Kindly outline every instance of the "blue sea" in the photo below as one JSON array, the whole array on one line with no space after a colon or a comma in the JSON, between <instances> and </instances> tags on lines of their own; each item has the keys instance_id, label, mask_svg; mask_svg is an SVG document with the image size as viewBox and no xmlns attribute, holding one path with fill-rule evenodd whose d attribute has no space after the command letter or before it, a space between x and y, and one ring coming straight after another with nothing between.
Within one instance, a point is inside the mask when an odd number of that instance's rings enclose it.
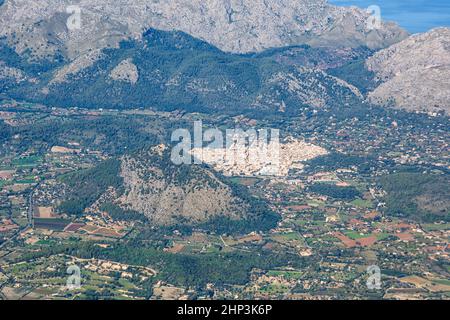
<instances>
[{"instance_id":1,"label":"blue sea","mask_svg":"<svg viewBox=\"0 0 450 320\"><path fill-rule=\"evenodd\" d=\"M397 22L401 26L406 29L411 33L424 32L436 27L443 26L450 27L450 0L329 0L329 2L336 5L345 6L353 5L363 8L367 8L372 5L378 5L381 10L381 15L383 20L389 20Z\"/></svg>"}]
</instances>

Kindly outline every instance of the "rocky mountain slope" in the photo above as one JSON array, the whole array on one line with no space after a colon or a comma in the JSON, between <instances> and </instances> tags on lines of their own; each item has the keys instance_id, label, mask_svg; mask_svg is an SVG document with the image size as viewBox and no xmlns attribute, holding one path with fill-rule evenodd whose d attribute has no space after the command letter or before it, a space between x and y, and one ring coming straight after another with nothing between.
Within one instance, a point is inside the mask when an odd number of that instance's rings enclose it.
<instances>
[{"instance_id":1,"label":"rocky mountain slope","mask_svg":"<svg viewBox=\"0 0 450 320\"><path fill-rule=\"evenodd\" d=\"M284 56L281 50L266 54L246 55L226 53L203 41L194 38L182 32L168 32L151 29L144 34L142 41L131 40L121 42L120 47L93 51L70 62L39 73L29 72L28 81L22 81L13 86L4 86L10 97L43 103L48 105L114 108L154 107L165 110L182 109L190 111L218 111L243 112L247 111L270 112L294 112L303 106L318 108L340 108L361 102L362 96L356 88L316 67L311 63L304 62L305 56L299 53L299 65L277 61ZM28 71L33 69L17 56L16 59L9 58L13 66L18 68L24 65ZM351 60L352 55L345 51L342 60ZM321 53L311 50L314 54L312 60ZM323 65L327 62L318 60L317 64ZM339 63L330 58L332 65ZM293 52L293 48L287 48L288 52Z\"/></svg>"},{"instance_id":2,"label":"rocky mountain slope","mask_svg":"<svg viewBox=\"0 0 450 320\"><path fill-rule=\"evenodd\" d=\"M216 0L206 1L178 0L164 1L140 0L132 2L103 0L87 1L52 0L41 2L18 0L6 0L0 8L0 98L11 98L61 106L132 108L137 107L156 107L163 110L184 109L189 111L274 112L294 112L302 107L323 108L340 108L359 104L365 99L374 104L398 107L411 111L450 112L449 28L441 28L410 37L394 24L384 23L376 30L369 28L368 15L364 10L331 6L324 0L309 1L279 0ZM67 23L75 19L79 8L80 25L75 28Z\"/></svg>"},{"instance_id":3,"label":"rocky mountain slope","mask_svg":"<svg viewBox=\"0 0 450 320\"><path fill-rule=\"evenodd\" d=\"M115 160L110 160L93 168L70 175L64 179L65 191L61 196L62 203L58 210L65 213L80 214L93 208L100 208L105 204L109 204L125 212L132 212L148 219L148 223L155 227L194 226L201 227L220 232L249 232L257 230L265 230L275 227L279 217L271 211L265 203L252 197L244 187L233 184L212 169L204 165L175 165L171 160L171 149L165 145L158 145L138 151Z\"/></svg>"},{"instance_id":4,"label":"rocky mountain slope","mask_svg":"<svg viewBox=\"0 0 450 320\"><path fill-rule=\"evenodd\" d=\"M165 146L161 145L134 155L123 157L120 174L123 178L125 191L120 200L121 205L144 214L155 224L173 224L181 221L198 222L204 222L216 216L225 216L235 220L243 217L249 209L249 205L234 196L231 188L215 176L214 172L199 166L178 167L170 163L170 159L165 157L170 155Z\"/></svg>"},{"instance_id":5,"label":"rocky mountain slope","mask_svg":"<svg viewBox=\"0 0 450 320\"><path fill-rule=\"evenodd\" d=\"M21 54L27 54L33 59L40 59L61 54L73 60L81 54L109 46L116 46L120 40L130 37L140 38L143 31L152 28L167 30L179 30L206 41L225 51L244 53L258 51L268 48L299 44L304 44L349 47L367 46L371 48L382 48L402 40L407 36L406 32L393 23L382 23L379 29L370 28L369 15L365 10L354 7L348 8L332 6L325 0L208 0L137 0L132 2L123 0L49 0L45 1L27 0L7 0L0 8L0 37L6 37L10 46Z\"/></svg>"},{"instance_id":6,"label":"rocky mountain slope","mask_svg":"<svg viewBox=\"0 0 450 320\"><path fill-rule=\"evenodd\" d=\"M412 111L428 111L435 112L444 110L448 115L450 111L450 28L437 28L426 33L414 35L399 43L378 52L366 61L367 68L375 73L376 78L381 84L373 91L369 93L369 99L373 102L381 104L392 103L396 106Z\"/></svg>"}]
</instances>

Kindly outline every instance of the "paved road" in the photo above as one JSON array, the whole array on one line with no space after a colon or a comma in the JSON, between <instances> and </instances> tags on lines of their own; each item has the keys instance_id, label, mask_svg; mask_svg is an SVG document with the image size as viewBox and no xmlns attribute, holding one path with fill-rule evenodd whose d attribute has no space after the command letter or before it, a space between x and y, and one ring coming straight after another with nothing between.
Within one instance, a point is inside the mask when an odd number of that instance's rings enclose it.
<instances>
[{"instance_id":1,"label":"paved road","mask_svg":"<svg viewBox=\"0 0 450 320\"><path fill-rule=\"evenodd\" d=\"M39 187L40 184L37 184L30 192L30 193L27 199L27 204L28 208L27 213L27 218L28 222L26 226L20 229L15 233L8 239L0 245L0 249L1 249L14 240L23 232L33 227L33 218L34 198L33 198L35 190ZM4 274L7 278L7 281L0 285L0 298L1 300L5 300L6 298L2 292L3 287L9 282L11 281L11 279L4 271L0 265L0 272Z\"/></svg>"},{"instance_id":2,"label":"paved road","mask_svg":"<svg viewBox=\"0 0 450 320\"><path fill-rule=\"evenodd\" d=\"M23 232L33 227L33 214L34 200L33 196L35 191L39 186L41 184L37 184L31 191L28 197L27 202L27 208L28 206L27 214L27 218L28 222L26 226L20 229L15 233L8 239L0 245L0 250L4 247L9 243L14 240Z\"/></svg>"},{"instance_id":3,"label":"paved road","mask_svg":"<svg viewBox=\"0 0 450 320\"><path fill-rule=\"evenodd\" d=\"M31 228L33 227L33 217L34 205L34 201L33 196L35 191L39 186L39 184L37 184L32 190L29 195L28 198L28 211L27 215L28 221L28 227Z\"/></svg>"}]
</instances>

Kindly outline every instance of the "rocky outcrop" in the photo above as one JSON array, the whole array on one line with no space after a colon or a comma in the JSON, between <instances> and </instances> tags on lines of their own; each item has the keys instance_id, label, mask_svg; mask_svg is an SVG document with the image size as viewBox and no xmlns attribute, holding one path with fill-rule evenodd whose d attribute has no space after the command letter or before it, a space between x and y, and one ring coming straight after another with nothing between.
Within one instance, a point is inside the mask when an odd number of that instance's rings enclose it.
<instances>
[{"instance_id":1,"label":"rocky outcrop","mask_svg":"<svg viewBox=\"0 0 450 320\"><path fill-rule=\"evenodd\" d=\"M403 41L379 52L367 60L366 65L369 70L374 72L381 83L376 89L369 94L369 99L373 102L380 104L387 104L391 103L398 107L411 111L421 111L432 112L445 111L448 115L450 111L450 28L438 28L426 33L414 35Z\"/></svg>"},{"instance_id":2,"label":"rocky outcrop","mask_svg":"<svg viewBox=\"0 0 450 320\"><path fill-rule=\"evenodd\" d=\"M139 78L139 74L138 70L136 66L131 60L132 59L126 59L121 62L111 71L110 76L113 80L120 81L128 82L132 84L136 84Z\"/></svg>"},{"instance_id":3,"label":"rocky outcrop","mask_svg":"<svg viewBox=\"0 0 450 320\"><path fill-rule=\"evenodd\" d=\"M61 52L72 59L90 50L113 46L117 46L120 40L130 37L140 37L143 31L151 27L164 30L180 30L207 41L225 51L241 53L259 51L268 48L307 43L313 45L322 45L344 47L352 47L367 46L371 48L382 48L402 40L407 36L406 32L393 23L382 23L378 29L370 28L369 15L365 10L354 7L348 8L332 6L325 0L208 0L139 0L135 1L81 0L75 3L71 0L50 0L46 1L26 0L8 0L0 8L0 36L6 36L10 45L21 53L31 50L33 56L40 58Z\"/></svg>"},{"instance_id":4,"label":"rocky outcrop","mask_svg":"<svg viewBox=\"0 0 450 320\"><path fill-rule=\"evenodd\" d=\"M207 221L215 217L221 216L233 219L244 218L249 207L243 201L233 195L231 188L215 176L213 172L203 167L195 165L180 167L172 164L167 156L170 152L163 146L159 146L132 156L127 156L122 159L121 174L123 178L125 192L119 200L120 205L146 215L154 225L171 225L179 223L195 224Z\"/></svg>"}]
</instances>

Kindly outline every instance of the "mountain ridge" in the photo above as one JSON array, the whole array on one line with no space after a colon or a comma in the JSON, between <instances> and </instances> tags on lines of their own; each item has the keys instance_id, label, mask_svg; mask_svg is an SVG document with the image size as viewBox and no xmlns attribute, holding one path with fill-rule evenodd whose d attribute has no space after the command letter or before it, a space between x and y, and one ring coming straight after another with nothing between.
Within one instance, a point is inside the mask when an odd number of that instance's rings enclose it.
<instances>
[{"instance_id":1,"label":"mountain ridge","mask_svg":"<svg viewBox=\"0 0 450 320\"><path fill-rule=\"evenodd\" d=\"M246 188L232 183L219 173L205 165L175 165L171 160L171 151L168 145L161 144L141 149L137 151L99 164L95 167L70 174L62 180L65 185L64 198L58 210L62 211L80 215L90 211L107 210L112 207L122 212L133 212L154 227L203 227L219 233L243 233L274 228L280 217L270 209L267 203L252 196Z\"/></svg>"},{"instance_id":2,"label":"mountain ridge","mask_svg":"<svg viewBox=\"0 0 450 320\"><path fill-rule=\"evenodd\" d=\"M382 48L404 39L407 35L406 31L391 22L381 24L380 28L374 29L368 26L369 13L355 7L345 8L331 5L325 0L308 1L304 0L240 0L213 0L205 2L200 0L181 0L161 1L137 0L131 5L127 2L104 0L80 0L76 2L69 0L49 0L44 3L38 1L8 0L0 8L0 24L6 26L0 32L19 53L30 51L33 58L39 59L62 52L68 59L73 59L81 53L110 46L114 47L122 40L128 38L140 38L143 31L150 28L154 28L168 31L179 30L206 41L227 52L244 53L260 51L270 48L301 44L349 47L367 46L373 48ZM67 22L73 15L66 9L76 5L80 11L80 29L68 30Z\"/></svg>"},{"instance_id":3,"label":"mountain ridge","mask_svg":"<svg viewBox=\"0 0 450 320\"><path fill-rule=\"evenodd\" d=\"M450 28L434 28L428 32L414 35L388 48L381 50L366 60L366 67L375 73L377 81L382 83L368 95L370 101L379 104L385 104L392 103L396 106L410 111L445 112L450 115Z\"/></svg>"},{"instance_id":4,"label":"mountain ridge","mask_svg":"<svg viewBox=\"0 0 450 320\"><path fill-rule=\"evenodd\" d=\"M105 49L91 53L95 58L78 59L73 62L45 73L12 86L8 92L10 97L57 106L77 106L89 108L139 108L153 107L164 110L184 109L190 111L201 111L244 112L248 111L267 112L277 111L285 104L284 112L294 112L303 106L318 108L347 106L361 102L362 97L354 87L341 80L329 75L324 70L280 63L272 56L244 55L223 52L211 45L180 31L172 32L151 29L144 34L143 41L133 40L121 42L120 47ZM61 96L60 92L68 93Z\"/></svg>"}]
</instances>

